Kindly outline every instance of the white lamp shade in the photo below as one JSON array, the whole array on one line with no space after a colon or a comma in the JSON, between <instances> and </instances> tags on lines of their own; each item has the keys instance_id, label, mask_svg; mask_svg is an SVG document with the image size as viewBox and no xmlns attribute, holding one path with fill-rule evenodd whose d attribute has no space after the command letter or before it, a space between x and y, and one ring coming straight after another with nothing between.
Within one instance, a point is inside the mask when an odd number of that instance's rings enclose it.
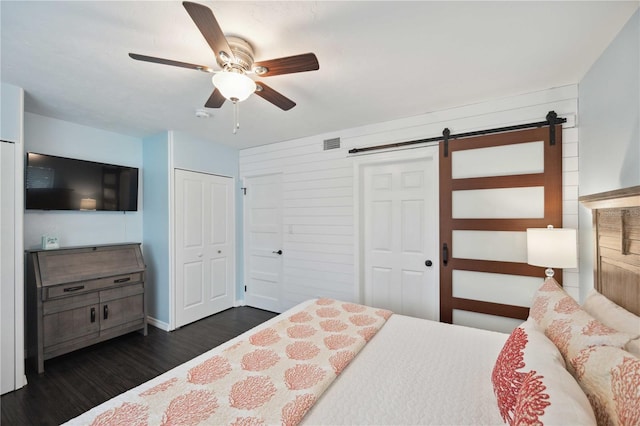
<instances>
[{"instance_id":1,"label":"white lamp shade","mask_svg":"<svg viewBox=\"0 0 640 426\"><path fill-rule=\"evenodd\" d=\"M527 246L528 264L550 268L573 268L577 267L577 256L576 233L576 229L552 228L529 228L527 231Z\"/></svg>"},{"instance_id":2,"label":"white lamp shade","mask_svg":"<svg viewBox=\"0 0 640 426\"><path fill-rule=\"evenodd\" d=\"M252 79L243 74L235 72L218 72L211 78L214 85L226 99L236 102L241 102L248 98L256 89L256 84Z\"/></svg>"}]
</instances>

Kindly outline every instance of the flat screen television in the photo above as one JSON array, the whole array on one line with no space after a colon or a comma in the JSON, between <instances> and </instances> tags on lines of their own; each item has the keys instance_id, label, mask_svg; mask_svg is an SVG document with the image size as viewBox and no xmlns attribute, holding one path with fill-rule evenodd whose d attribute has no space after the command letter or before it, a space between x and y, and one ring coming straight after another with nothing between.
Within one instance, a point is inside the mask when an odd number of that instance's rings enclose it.
<instances>
[{"instance_id":1,"label":"flat screen television","mask_svg":"<svg viewBox=\"0 0 640 426\"><path fill-rule=\"evenodd\" d=\"M76 210L99 211L137 211L138 189L138 169L133 167L120 166L29 152L26 159L25 194L25 208L41 210Z\"/></svg>"}]
</instances>

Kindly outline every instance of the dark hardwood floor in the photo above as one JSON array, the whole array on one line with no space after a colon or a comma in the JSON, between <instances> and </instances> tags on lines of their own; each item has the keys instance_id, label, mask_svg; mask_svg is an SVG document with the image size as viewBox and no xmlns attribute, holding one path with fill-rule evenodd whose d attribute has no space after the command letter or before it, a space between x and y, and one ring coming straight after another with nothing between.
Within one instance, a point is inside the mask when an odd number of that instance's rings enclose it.
<instances>
[{"instance_id":1,"label":"dark hardwood floor","mask_svg":"<svg viewBox=\"0 0 640 426\"><path fill-rule=\"evenodd\" d=\"M224 342L273 317L275 313L248 307L240 307L227 310L169 333L150 326L148 336L135 332L46 361L43 375L27 371L28 384L24 387L1 397L1 425L51 425L63 423L97 405L166 371Z\"/></svg>"}]
</instances>

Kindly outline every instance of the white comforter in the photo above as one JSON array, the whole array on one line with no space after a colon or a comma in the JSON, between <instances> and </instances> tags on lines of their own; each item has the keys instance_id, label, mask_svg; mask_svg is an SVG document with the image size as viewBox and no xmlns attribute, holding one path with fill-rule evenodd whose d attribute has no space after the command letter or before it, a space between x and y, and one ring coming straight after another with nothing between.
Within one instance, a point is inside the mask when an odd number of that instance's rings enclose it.
<instances>
[{"instance_id":1,"label":"white comforter","mask_svg":"<svg viewBox=\"0 0 640 426\"><path fill-rule=\"evenodd\" d=\"M509 334L500 333L441 323L397 315L393 315L378 333L333 383L304 418L303 424L328 424L407 425L411 424L432 425L475 425L504 424L499 413L491 382L491 372L496 359Z\"/></svg>"}]
</instances>

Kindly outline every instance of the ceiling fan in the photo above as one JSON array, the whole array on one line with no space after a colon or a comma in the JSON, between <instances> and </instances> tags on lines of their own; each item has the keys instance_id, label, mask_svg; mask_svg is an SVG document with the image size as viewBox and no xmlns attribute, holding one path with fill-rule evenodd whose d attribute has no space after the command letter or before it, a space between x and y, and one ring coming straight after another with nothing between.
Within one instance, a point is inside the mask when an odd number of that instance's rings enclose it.
<instances>
[{"instance_id":1,"label":"ceiling fan","mask_svg":"<svg viewBox=\"0 0 640 426\"><path fill-rule=\"evenodd\" d=\"M187 68L214 74L212 78L215 89L205 103L205 107L212 108L220 108L227 99L235 104L244 100L249 96L254 93L283 110L287 111L294 107L295 103L277 91L260 81L255 81L247 75L253 74L259 77L264 77L301 72L319 70L319 64L315 54L309 53L255 62L252 46L244 39L237 37L226 37L222 31L210 8L203 5L184 0L183 5L213 51L221 70L217 71L207 66L188 63L161 58L129 53L130 57L137 60Z\"/></svg>"}]
</instances>

